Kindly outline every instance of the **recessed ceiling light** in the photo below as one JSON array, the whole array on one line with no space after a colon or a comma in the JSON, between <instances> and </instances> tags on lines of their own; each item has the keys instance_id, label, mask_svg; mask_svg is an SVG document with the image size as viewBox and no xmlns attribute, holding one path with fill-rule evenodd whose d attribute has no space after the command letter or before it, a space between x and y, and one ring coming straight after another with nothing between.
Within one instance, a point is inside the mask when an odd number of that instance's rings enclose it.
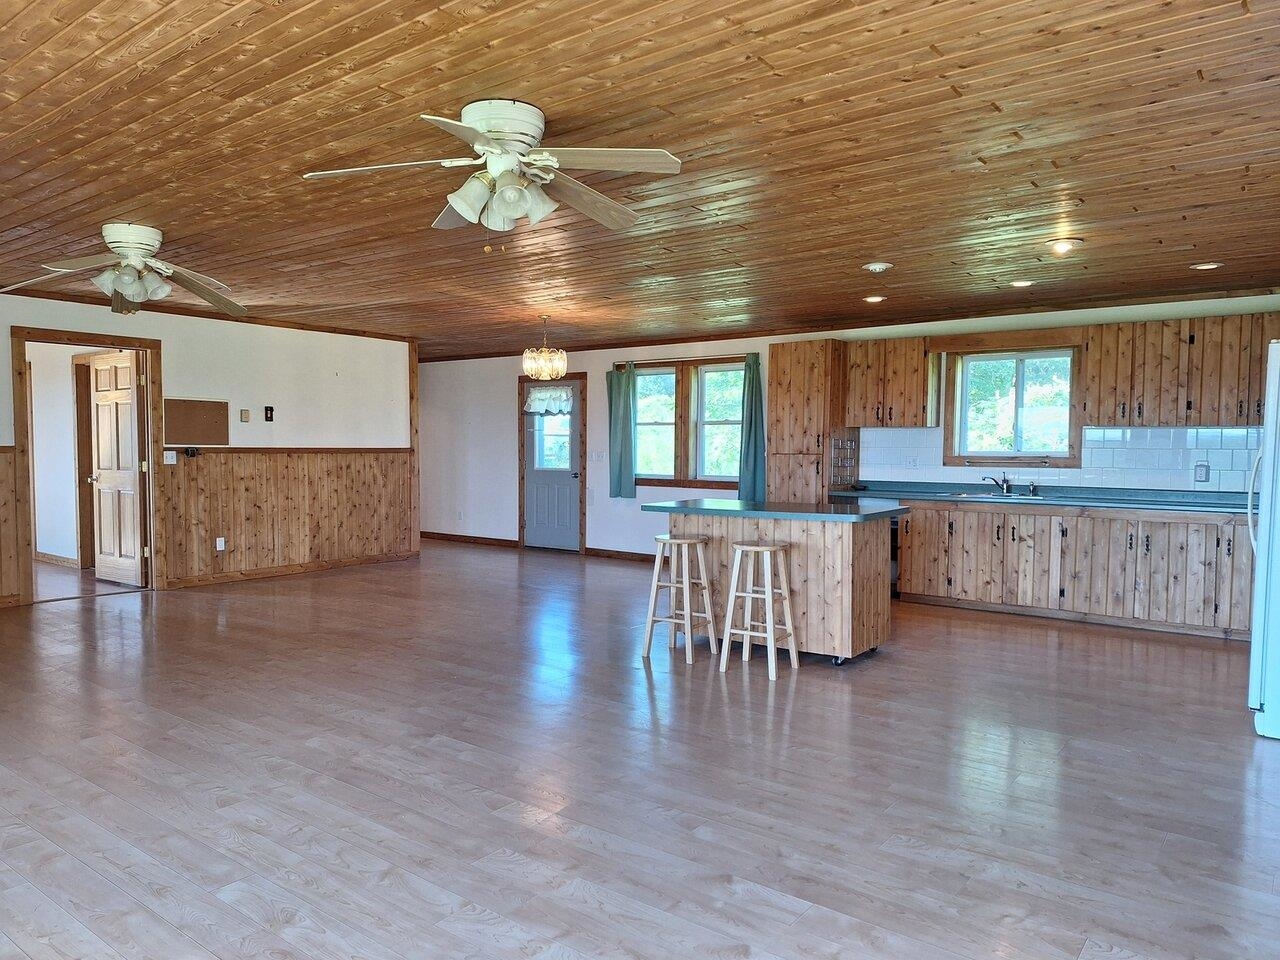
<instances>
[{"instance_id":1,"label":"recessed ceiling light","mask_svg":"<svg viewBox=\"0 0 1280 960\"><path fill-rule=\"evenodd\" d=\"M1224 264L1220 262L1204 262L1191 265L1191 269L1196 270L1212 270L1222 267Z\"/></svg>"},{"instance_id":2,"label":"recessed ceiling light","mask_svg":"<svg viewBox=\"0 0 1280 960\"><path fill-rule=\"evenodd\" d=\"M1081 238L1061 238L1045 241L1045 244L1050 247L1053 253L1060 256L1068 254L1082 246L1084 242Z\"/></svg>"},{"instance_id":3,"label":"recessed ceiling light","mask_svg":"<svg viewBox=\"0 0 1280 960\"><path fill-rule=\"evenodd\" d=\"M892 268L893 264L888 262L878 261L874 261L863 265L862 269L867 270L873 273L882 273Z\"/></svg>"},{"instance_id":4,"label":"recessed ceiling light","mask_svg":"<svg viewBox=\"0 0 1280 960\"><path fill-rule=\"evenodd\" d=\"M872 303L879 303L884 301L886 297L882 295L871 295L863 298L865 302Z\"/></svg>"},{"instance_id":5,"label":"recessed ceiling light","mask_svg":"<svg viewBox=\"0 0 1280 960\"><path fill-rule=\"evenodd\" d=\"M1031 287L1035 281L1029 280L1016 280L1010 282L1010 286L1020 288Z\"/></svg>"}]
</instances>

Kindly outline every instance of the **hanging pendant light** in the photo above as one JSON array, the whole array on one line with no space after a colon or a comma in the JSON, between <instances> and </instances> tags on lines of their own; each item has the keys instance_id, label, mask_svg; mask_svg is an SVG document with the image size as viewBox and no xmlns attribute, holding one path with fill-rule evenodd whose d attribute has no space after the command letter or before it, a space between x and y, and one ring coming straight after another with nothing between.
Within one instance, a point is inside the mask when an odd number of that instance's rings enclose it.
<instances>
[{"instance_id":1,"label":"hanging pendant light","mask_svg":"<svg viewBox=\"0 0 1280 960\"><path fill-rule=\"evenodd\" d=\"M543 343L541 347L526 349L523 354L522 367L524 374L533 379L545 381L563 378L567 371L567 354L563 349L549 348L547 344L547 322L549 318L545 315L541 317L544 324L544 332Z\"/></svg>"}]
</instances>

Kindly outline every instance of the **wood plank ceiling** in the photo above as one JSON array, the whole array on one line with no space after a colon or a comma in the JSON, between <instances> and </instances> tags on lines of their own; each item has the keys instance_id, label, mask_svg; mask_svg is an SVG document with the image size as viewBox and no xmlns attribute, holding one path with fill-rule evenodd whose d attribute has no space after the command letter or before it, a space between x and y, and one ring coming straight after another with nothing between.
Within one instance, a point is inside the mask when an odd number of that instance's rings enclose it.
<instances>
[{"instance_id":1,"label":"wood plank ceiling","mask_svg":"<svg viewBox=\"0 0 1280 960\"><path fill-rule=\"evenodd\" d=\"M25 279L40 261L99 252L98 226L108 219L134 219L166 230L163 256L229 282L255 318L418 336L425 357L515 353L539 336L538 314L550 314L552 341L567 348L930 319L1199 292L1269 288L1280 280L1280 4L1272 0L1026 0L724 0L539 0L430 2L305 0L45 0L4 4L0 29L0 281ZM645 215L635 229L613 234L568 209L503 237L505 249L485 254L486 231L427 229L464 171L397 173L304 184L304 170L466 154L447 136L415 118L421 111L455 115L467 101L488 97L527 99L547 111L549 145L668 147L686 162L679 176L585 175L583 179ZM1055 259L1042 242L1059 234L1086 239L1079 254ZM101 300L85 278L41 289L91 301ZM898 265L879 279L858 268L878 258ZM1204 259L1227 264L1212 273L1188 270Z\"/></svg>"}]
</instances>

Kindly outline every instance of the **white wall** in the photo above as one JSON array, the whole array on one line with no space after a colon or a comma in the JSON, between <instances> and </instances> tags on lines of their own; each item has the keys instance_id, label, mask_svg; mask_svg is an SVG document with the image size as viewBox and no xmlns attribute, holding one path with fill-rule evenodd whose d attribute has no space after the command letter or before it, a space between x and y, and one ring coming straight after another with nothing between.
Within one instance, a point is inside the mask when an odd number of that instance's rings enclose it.
<instances>
[{"instance_id":1,"label":"white wall","mask_svg":"<svg viewBox=\"0 0 1280 960\"><path fill-rule=\"evenodd\" d=\"M518 536L517 383L520 358L501 358L420 364L422 526L426 531L515 540ZM1039 313L786 337L758 338L570 353L570 370L588 373L587 543L590 547L641 552L652 550L652 536L666 529L666 516L641 513L640 503L707 496L733 497L734 492L638 486L635 501L608 498L606 371L618 361L760 353L766 385L769 342L823 337L912 336L1280 311L1280 295ZM1147 431L1087 431L1084 468L1077 471L1041 471L1040 482L1073 485L1138 485L1238 490L1234 451L1256 445L1257 431ZM964 481L970 479L942 466L941 430L864 430L863 475L867 478ZM1210 459L1214 482L1201 485L1178 482L1198 459ZM1126 478L1114 473L1121 462L1132 471Z\"/></svg>"},{"instance_id":2,"label":"white wall","mask_svg":"<svg viewBox=\"0 0 1280 960\"><path fill-rule=\"evenodd\" d=\"M165 396L225 400L231 405L231 445L265 447L409 447L409 371L407 345L402 342L142 311L128 316L112 314L106 306L0 295L0 322L5 326L26 326L158 339L162 342L162 377ZM0 364L0 446L14 443L11 368L7 362ZM275 406L275 422L264 423L263 406ZM239 423L239 408L251 410L251 422Z\"/></svg>"},{"instance_id":3,"label":"white wall","mask_svg":"<svg viewBox=\"0 0 1280 960\"><path fill-rule=\"evenodd\" d=\"M53 344L33 343L28 345L27 358L31 365L32 424L33 428L32 458L35 492L35 528L36 550L69 559L78 558L77 501L77 476L75 454L75 411L72 357L87 350L82 347Z\"/></svg>"}]
</instances>

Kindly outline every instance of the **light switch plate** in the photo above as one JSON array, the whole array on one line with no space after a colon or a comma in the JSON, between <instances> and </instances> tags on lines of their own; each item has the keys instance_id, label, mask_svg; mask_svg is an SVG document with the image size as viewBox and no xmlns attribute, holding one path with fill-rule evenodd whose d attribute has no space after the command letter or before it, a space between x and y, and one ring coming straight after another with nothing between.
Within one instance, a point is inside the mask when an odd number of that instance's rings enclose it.
<instances>
[{"instance_id":1,"label":"light switch plate","mask_svg":"<svg viewBox=\"0 0 1280 960\"><path fill-rule=\"evenodd\" d=\"M176 465L178 460L178 452L175 450L165 450L163 453L163 463L166 465Z\"/></svg>"},{"instance_id":2,"label":"light switch plate","mask_svg":"<svg viewBox=\"0 0 1280 960\"><path fill-rule=\"evenodd\" d=\"M240 411L240 422L246 423L250 422L250 410L242 408Z\"/></svg>"}]
</instances>

